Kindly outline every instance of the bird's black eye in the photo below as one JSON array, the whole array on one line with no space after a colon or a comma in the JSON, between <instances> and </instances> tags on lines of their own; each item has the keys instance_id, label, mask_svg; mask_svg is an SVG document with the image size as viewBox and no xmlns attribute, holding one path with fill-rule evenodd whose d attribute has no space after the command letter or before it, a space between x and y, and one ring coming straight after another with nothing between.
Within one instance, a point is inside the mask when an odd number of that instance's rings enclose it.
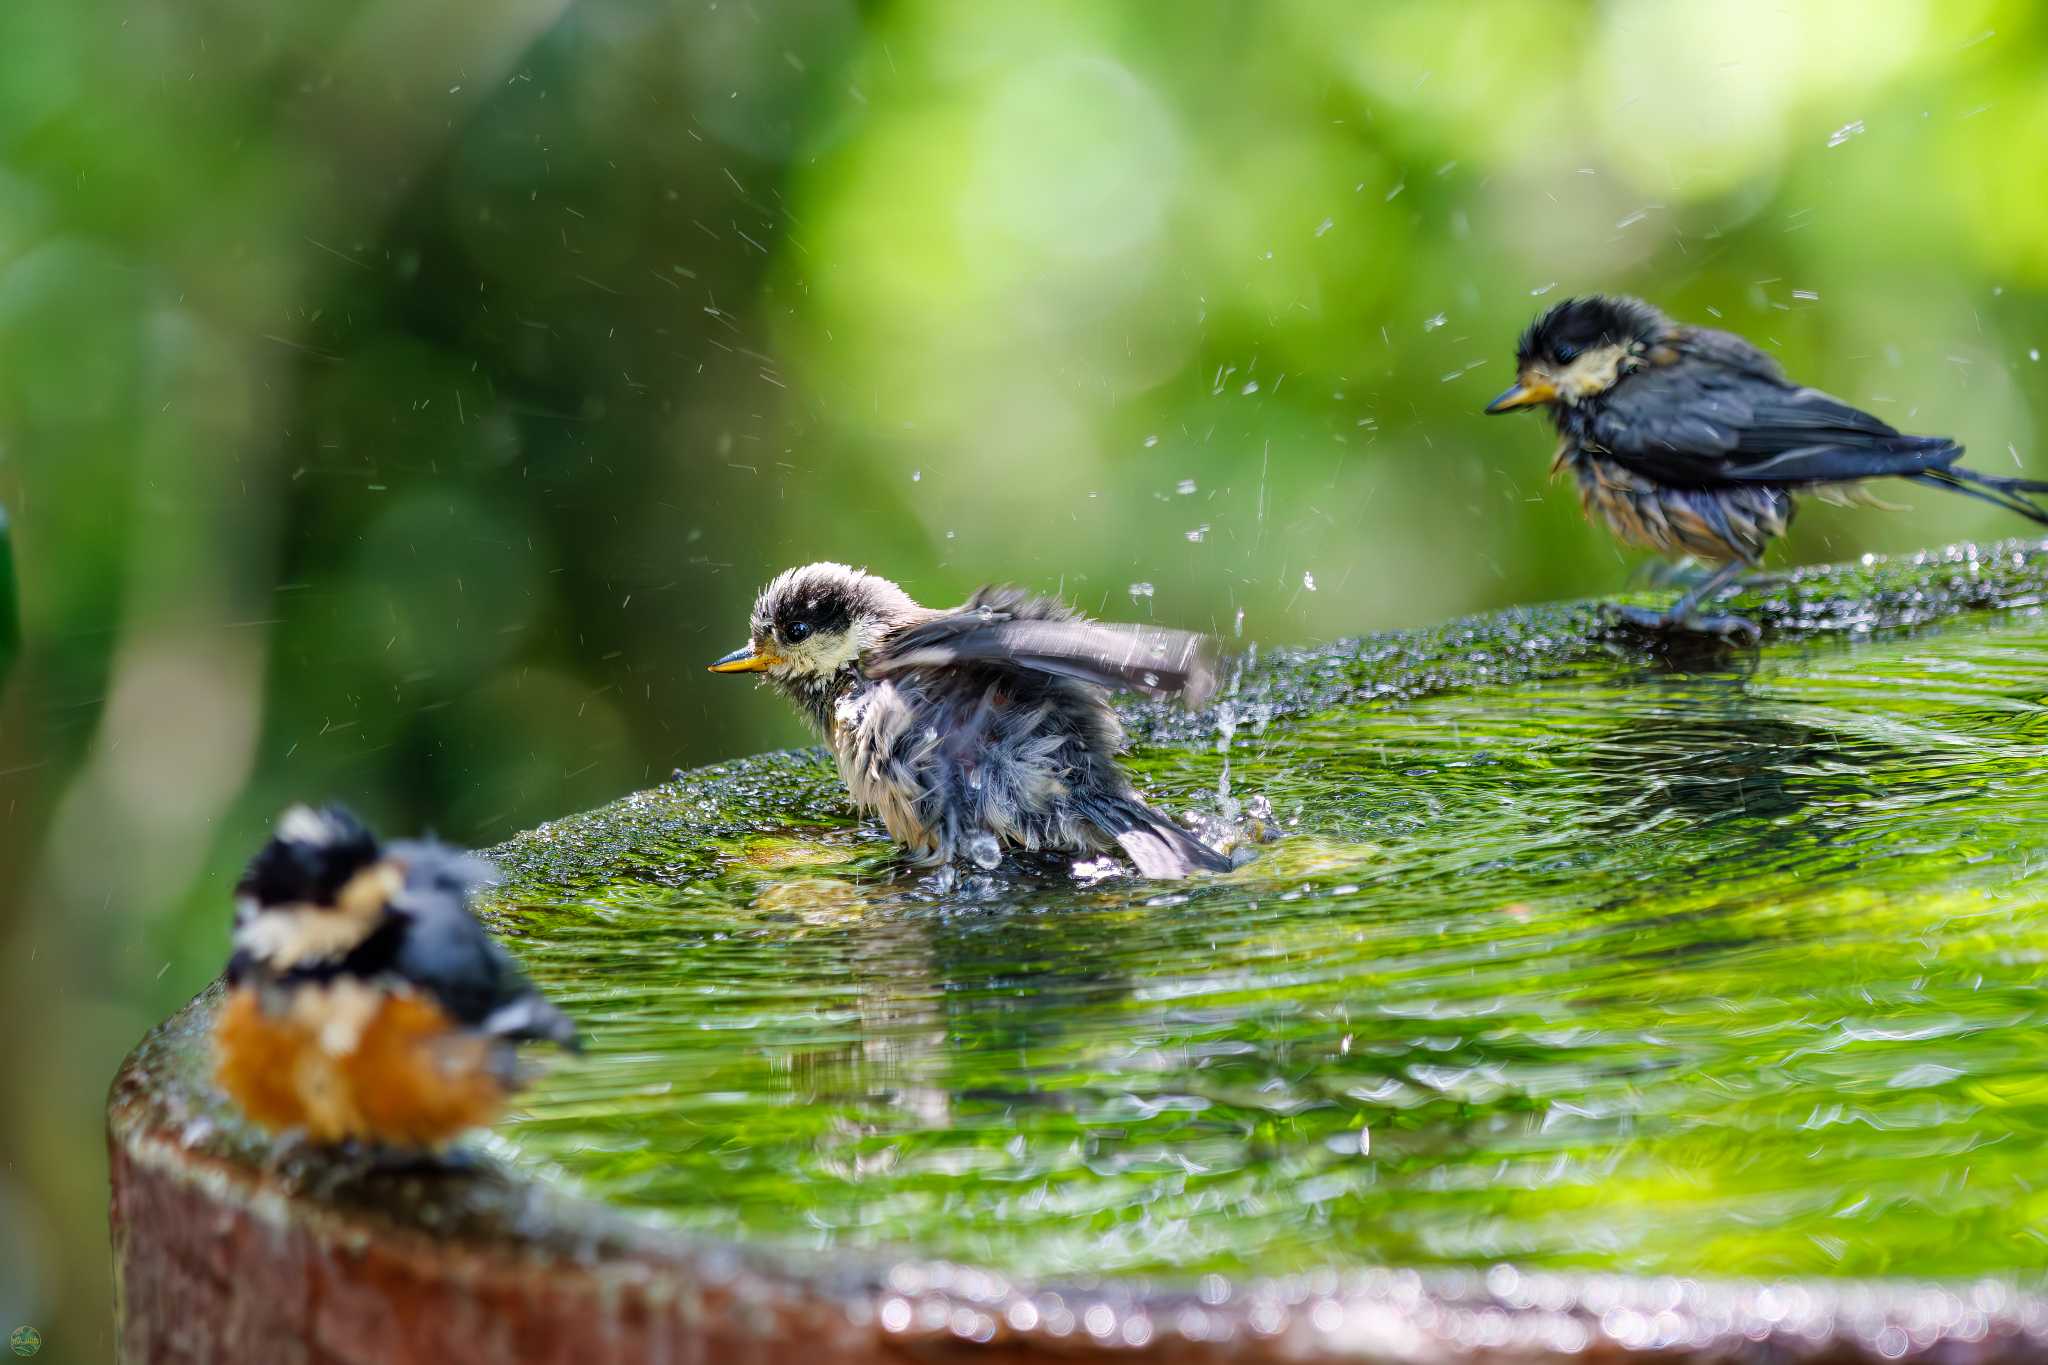
<instances>
[{"instance_id":1,"label":"bird's black eye","mask_svg":"<svg viewBox=\"0 0 2048 1365\"><path fill-rule=\"evenodd\" d=\"M1579 347L1569 343L1560 343L1554 349L1555 358L1562 363L1570 363L1580 354Z\"/></svg>"},{"instance_id":2,"label":"bird's black eye","mask_svg":"<svg viewBox=\"0 0 2048 1365\"><path fill-rule=\"evenodd\" d=\"M784 626L782 632L786 642L793 644L799 643L809 637L813 631L812 625L804 621L793 621Z\"/></svg>"}]
</instances>

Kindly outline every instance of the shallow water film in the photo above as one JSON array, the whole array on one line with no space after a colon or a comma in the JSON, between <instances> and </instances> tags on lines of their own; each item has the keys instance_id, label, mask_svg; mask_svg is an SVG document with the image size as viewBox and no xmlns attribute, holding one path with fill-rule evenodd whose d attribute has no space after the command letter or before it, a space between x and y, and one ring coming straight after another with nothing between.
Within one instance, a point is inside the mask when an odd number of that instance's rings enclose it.
<instances>
[{"instance_id":1,"label":"shallow water film","mask_svg":"<svg viewBox=\"0 0 2048 1365\"><path fill-rule=\"evenodd\" d=\"M811 1248L906 1248L1029 1274L1279 1272L1317 1265L1515 1263L1680 1273L1964 1274L2048 1266L2048 1002L2048 773L2048 621L2032 616L1971 619L1880 640L1783 645L1721 673L1588 664L1565 678L1312 717L1140 758L1154 795L1183 811L1264 796L1286 833L1239 872L1178 888L1057 866L968 879L944 892L900 870L877 838L827 802L811 822L676 851L665 883L640 874L522 916L521 955L586 1027L588 1055L552 1071L491 1142L506 1160L689 1229Z\"/></svg>"}]
</instances>

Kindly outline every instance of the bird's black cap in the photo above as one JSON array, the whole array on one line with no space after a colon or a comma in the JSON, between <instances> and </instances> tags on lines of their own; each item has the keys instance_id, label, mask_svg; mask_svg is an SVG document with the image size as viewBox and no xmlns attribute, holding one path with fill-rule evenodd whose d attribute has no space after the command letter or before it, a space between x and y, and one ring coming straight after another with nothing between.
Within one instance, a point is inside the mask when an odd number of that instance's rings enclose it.
<instances>
[{"instance_id":1,"label":"bird's black cap","mask_svg":"<svg viewBox=\"0 0 2048 1365\"><path fill-rule=\"evenodd\" d=\"M770 623L775 639L794 644L811 634L832 634L849 628L860 605L853 583L820 578L812 582L796 585L769 603Z\"/></svg>"},{"instance_id":2,"label":"bird's black cap","mask_svg":"<svg viewBox=\"0 0 2048 1365\"><path fill-rule=\"evenodd\" d=\"M275 834L255 855L236 886L236 895L262 908L294 904L331 905L342 887L381 856L376 837L349 811L335 804L318 809L295 805L280 817Z\"/></svg>"},{"instance_id":3,"label":"bird's black cap","mask_svg":"<svg viewBox=\"0 0 2048 1365\"><path fill-rule=\"evenodd\" d=\"M1658 309L1634 297L1594 295L1564 299L1533 320L1518 341L1518 363L1524 365L1535 360L1565 360L1601 345L1624 344L1633 341L1649 345L1662 341L1672 328L1668 319Z\"/></svg>"}]
</instances>

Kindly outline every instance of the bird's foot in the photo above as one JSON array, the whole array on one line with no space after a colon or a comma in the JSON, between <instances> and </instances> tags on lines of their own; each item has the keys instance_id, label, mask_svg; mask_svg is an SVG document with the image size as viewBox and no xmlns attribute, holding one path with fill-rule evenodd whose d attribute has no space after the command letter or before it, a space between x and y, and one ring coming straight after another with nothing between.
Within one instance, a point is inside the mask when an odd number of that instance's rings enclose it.
<instances>
[{"instance_id":1,"label":"bird's foot","mask_svg":"<svg viewBox=\"0 0 2048 1365\"><path fill-rule=\"evenodd\" d=\"M1755 645L1760 641L1762 632L1757 623L1739 616L1690 613L1681 615L1634 606L1612 606L1608 609L1617 623L1632 630L1662 637L1681 636L1706 636L1741 645Z\"/></svg>"},{"instance_id":2,"label":"bird's foot","mask_svg":"<svg viewBox=\"0 0 2048 1365\"><path fill-rule=\"evenodd\" d=\"M488 1173L493 1167L491 1159L482 1152L459 1146L439 1146L431 1147L376 1141L352 1141L342 1150L336 1168L352 1181L476 1176Z\"/></svg>"},{"instance_id":3,"label":"bird's foot","mask_svg":"<svg viewBox=\"0 0 2048 1365\"><path fill-rule=\"evenodd\" d=\"M1746 646L1753 646L1761 642L1762 630L1758 623L1748 618L1732 615L1696 615L1680 619L1676 628L1696 634L1711 636Z\"/></svg>"}]
</instances>

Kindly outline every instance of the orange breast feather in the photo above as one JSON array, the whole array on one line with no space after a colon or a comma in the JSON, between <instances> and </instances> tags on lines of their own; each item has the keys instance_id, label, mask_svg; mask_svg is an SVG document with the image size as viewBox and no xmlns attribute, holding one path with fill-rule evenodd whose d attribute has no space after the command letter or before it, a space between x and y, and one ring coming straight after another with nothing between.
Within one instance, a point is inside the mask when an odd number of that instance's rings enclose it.
<instances>
[{"instance_id":1,"label":"orange breast feather","mask_svg":"<svg viewBox=\"0 0 2048 1365\"><path fill-rule=\"evenodd\" d=\"M433 1001L417 993L342 980L328 984L297 986L286 1001L265 1003L257 989L243 988L230 993L214 1028L218 1083L254 1123L272 1131L299 1130L318 1143L358 1140L393 1146L428 1148L442 1145L467 1129L492 1122L502 1107L506 1088L493 1064L497 1042L462 1032Z\"/></svg>"}]
</instances>

